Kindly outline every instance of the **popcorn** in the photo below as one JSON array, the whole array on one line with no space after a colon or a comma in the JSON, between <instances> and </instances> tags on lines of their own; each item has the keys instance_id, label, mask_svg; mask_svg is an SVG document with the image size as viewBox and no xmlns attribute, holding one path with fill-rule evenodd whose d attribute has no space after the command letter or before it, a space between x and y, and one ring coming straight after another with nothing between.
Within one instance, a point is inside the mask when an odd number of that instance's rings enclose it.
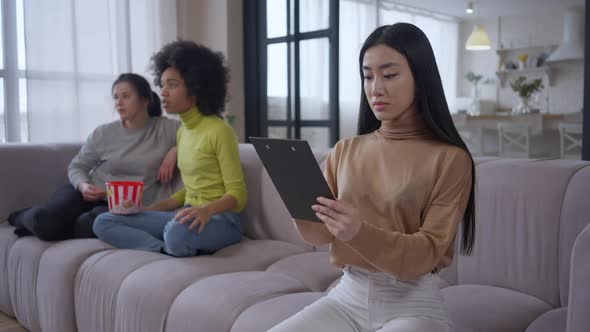
<instances>
[{"instance_id":1,"label":"popcorn","mask_svg":"<svg viewBox=\"0 0 590 332\"><path fill-rule=\"evenodd\" d=\"M144 186L144 182L136 181L109 181L111 182L106 182L107 196L109 211L115 214L134 214L140 212Z\"/></svg>"}]
</instances>

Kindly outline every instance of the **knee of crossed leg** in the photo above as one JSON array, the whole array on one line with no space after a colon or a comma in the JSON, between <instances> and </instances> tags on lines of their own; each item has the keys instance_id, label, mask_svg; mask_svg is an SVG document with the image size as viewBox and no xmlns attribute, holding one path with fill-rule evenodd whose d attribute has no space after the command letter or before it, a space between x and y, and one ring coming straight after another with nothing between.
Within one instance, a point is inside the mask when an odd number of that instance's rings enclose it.
<instances>
[{"instance_id":1,"label":"knee of crossed leg","mask_svg":"<svg viewBox=\"0 0 590 332\"><path fill-rule=\"evenodd\" d=\"M44 241L55 241L60 240L64 238L66 234L64 234L65 230L56 223L56 219L51 215L49 215L45 209L41 207L35 207L30 210L27 214L26 218L31 219L26 223L32 223L32 232L40 239Z\"/></svg>"},{"instance_id":2,"label":"knee of crossed leg","mask_svg":"<svg viewBox=\"0 0 590 332\"><path fill-rule=\"evenodd\" d=\"M100 238L101 236L102 235L114 225L116 224L116 221L114 220L116 216L109 212L105 213L103 213L97 216L95 220L94 221L92 228L95 235Z\"/></svg>"},{"instance_id":3,"label":"knee of crossed leg","mask_svg":"<svg viewBox=\"0 0 590 332\"><path fill-rule=\"evenodd\" d=\"M174 256L181 257L192 256L197 253L193 253L189 246L188 240L191 230L188 229L189 224L181 224L176 221L171 221L166 224L163 235L164 240L167 252Z\"/></svg>"}]
</instances>

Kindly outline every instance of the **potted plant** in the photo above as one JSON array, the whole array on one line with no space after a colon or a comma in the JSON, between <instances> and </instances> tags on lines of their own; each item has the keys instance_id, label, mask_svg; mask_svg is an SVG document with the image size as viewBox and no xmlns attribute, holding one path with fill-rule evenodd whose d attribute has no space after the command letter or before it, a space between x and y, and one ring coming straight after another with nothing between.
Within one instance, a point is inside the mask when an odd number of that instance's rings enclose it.
<instances>
[{"instance_id":1,"label":"potted plant","mask_svg":"<svg viewBox=\"0 0 590 332\"><path fill-rule=\"evenodd\" d=\"M541 79L535 79L529 82L528 82L526 77L521 76L511 82L510 87L519 95L519 103L512 108L513 114L523 114L531 112L530 100L534 93L541 91L544 87Z\"/></svg>"},{"instance_id":2,"label":"potted plant","mask_svg":"<svg viewBox=\"0 0 590 332\"><path fill-rule=\"evenodd\" d=\"M479 74L475 74L473 71L469 71L465 76L465 78L468 82L472 84L472 89L473 93L472 100L470 107L470 113L473 115L479 115L480 111L479 90L479 85L481 80L483 84L489 84L494 82L492 78L488 78L482 81L484 76Z\"/></svg>"}]
</instances>

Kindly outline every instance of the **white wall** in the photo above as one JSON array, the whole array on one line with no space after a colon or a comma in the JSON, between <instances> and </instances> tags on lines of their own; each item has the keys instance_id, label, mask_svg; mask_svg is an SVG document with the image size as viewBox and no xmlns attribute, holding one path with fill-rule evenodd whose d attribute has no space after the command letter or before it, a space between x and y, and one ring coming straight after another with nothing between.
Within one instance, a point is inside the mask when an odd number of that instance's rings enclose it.
<instances>
[{"instance_id":1,"label":"white wall","mask_svg":"<svg viewBox=\"0 0 590 332\"><path fill-rule=\"evenodd\" d=\"M244 125L244 81L243 46L242 1L230 0L178 0L177 8L178 16L178 29L180 38L194 41L210 47L212 50L221 52L225 55L227 63L230 68L230 81L228 89L229 101L226 107L227 112L236 116L233 125L239 140L243 143L245 134Z\"/></svg>"},{"instance_id":2,"label":"white wall","mask_svg":"<svg viewBox=\"0 0 590 332\"><path fill-rule=\"evenodd\" d=\"M482 85L480 92L483 100L497 103L499 108L511 108L517 101L516 95L510 87L509 81L517 77L516 75L510 76L504 87L500 87L499 81L495 73L499 67L499 58L495 51L502 44L504 48L523 46L557 45L561 43L563 36L563 18L564 11L536 12L526 16L511 16L462 22L460 28L460 48L458 80L458 96L463 97L471 96L471 84L464 79L465 74L470 70L496 79L496 85ZM565 113L578 111L582 108L583 100L583 61L552 63L552 84L544 89L541 106L548 104L549 113ZM491 40L492 50L486 51L466 51L463 45L471 32L474 23L483 25ZM530 75L530 79L543 76Z\"/></svg>"},{"instance_id":3,"label":"white wall","mask_svg":"<svg viewBox=\"0 0 590 332\"><path fill-rule=\"evenodd\" d=\"M457 91L459 97L468 97L472 95L472 85L464 78L468 71L472 71L487 78L492 78L496 79L495 73L498 67L498 57L494 49L496 48L498 37L497 29L498 29L497 19L484 19L486 20L466 21L460 23L459 32L459 59L457 83L458 84ZM476 51L465 51L465 43L472 31L475 23L484 27L488 34L492 45L492 50ZM496 90L495 85L480 85L480 99L496 101Z\"/></svg>"}]
</instances>

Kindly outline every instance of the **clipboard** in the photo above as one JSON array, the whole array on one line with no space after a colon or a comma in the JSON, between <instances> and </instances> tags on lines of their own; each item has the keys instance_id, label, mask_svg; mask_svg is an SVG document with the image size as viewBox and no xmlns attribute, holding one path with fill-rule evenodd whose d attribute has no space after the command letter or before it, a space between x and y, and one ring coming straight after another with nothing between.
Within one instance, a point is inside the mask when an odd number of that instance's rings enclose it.
<instances>
[{"instance_id":1,"label":"clipboard","mask_svg":"<svg viewBox=\"0 0 590 332\"><path fill-rule=\"evenodd\" d=\"M253 145L286 207L293 218L323 223L315 214L311 206L317 204L317 198L321 196L333 199L333 195L307 141L303 140L280 139L249 137L250 141Z\"/></svg>"}]
</instances>

